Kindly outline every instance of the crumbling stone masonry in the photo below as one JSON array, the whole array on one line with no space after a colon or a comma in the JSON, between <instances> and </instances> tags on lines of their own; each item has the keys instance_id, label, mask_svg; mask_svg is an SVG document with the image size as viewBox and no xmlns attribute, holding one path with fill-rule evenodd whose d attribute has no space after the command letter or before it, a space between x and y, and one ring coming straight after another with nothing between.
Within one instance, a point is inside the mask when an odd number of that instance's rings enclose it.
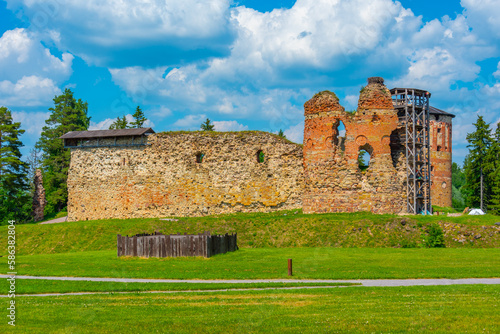
<instances>
[{"instance_id":1,"label":"crumbling stone masonry","mask_svg":"<svg viewBox=\"0 0 500 334\"><path fill-rule=\"evenodd\" d=\"M237 212L268 212L276 210L297 209L302 208L303 177L302 158L302 147L285 139L269 133L254 131L242 132L172 132L152 134L147 137L148 145L142 146L120 147L107 146L99 147L76 147L72 149L68 183L68 221L116 218L175 216L197 216ZM100 145L107 145L106 139L100 139ZM120 142L125 142L127 138L121 138Z\"/></svg>"},{"instance_id":2,"label":"crumbling stone masonry","mask_svg":"<svg viewBox=\"0 0 500 334\"><path fill-rule=\"evenodd\" d=\"M399 154L393 158L391 154L391 134L397 129L398 123L397 114L393 107L391 95L383 83L383 78L369 78L369 84L361 90L357 111L353 113L346 112L335 94L327 91L316 94L313 98L305 103L304 156L304 175L305 189L303 199L303 209L304 213L369 211L377 213L397 213L406 211L405 170L403 164L399 162L404 155ZM359 167L358 158L360 150L366 150L371 156L369 168L363 172ZM340 137L338 128L341 121L345 127L345 137Z\"/></svg>"},{"instance_id":3,"label":"crumbling stone masonry","mask_svg":"<svg viewBox=\"0 0 500 334\"><path fill-rule=\"evenodd\" d=\"M41 170L37 169L35 174L34 181L34 188L35 188L33 196L33 201L32 208L34 220L35 222L43 220L44 216L44 209L47 203L45 195L45 191L43 186L43 182Z\"/></svg>"},{"instance_id":4,"label":"crumbling stone masonry","mask_svg":"<svg viewBox=\"0 0 500 334\"><path fill-rule=\"evenodd\" d=\"M382 78L372 77L361 91L357 111L346 112L333 92L326 91L318 93L304 105L305 122L303 147L273 134L257 131L235 132L170 132L155 134L152 129L135 129L74 132L63 135L65 145L72 148L68 182L68 221L96 219L174 216L195 216L239 212L268 212L287 209L303 209L304 213L371 211L375 213L407 213L405 128L399 122L390 91L386 87ZM451 123L452 115L431 107L430 113L431 189L432 205L451 206ZM360 168L358 159L361 149L371 155L368 169ZM345 127L345 135L338 130L341 122Z\"/></svg>"}]
</instances>

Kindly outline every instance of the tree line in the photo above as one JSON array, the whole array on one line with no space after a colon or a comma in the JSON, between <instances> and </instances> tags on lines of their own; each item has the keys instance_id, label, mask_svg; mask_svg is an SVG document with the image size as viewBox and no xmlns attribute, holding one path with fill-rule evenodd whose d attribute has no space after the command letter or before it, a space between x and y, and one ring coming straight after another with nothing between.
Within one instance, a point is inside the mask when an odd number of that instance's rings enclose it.
<instances>
[{"instance_id":1,"label":"tree line","mask_svg":"<svg viewBox=\"0 0 500 334\"><path fill-rule=\"evenodd\" d=\"M33 178L37 167L42 170L44 188L47 202L44 212L45 216L51 216L66 209L68 197L67 180L70 161L70 150L65 148L60 136L71 131L84 131L89 129L90 119L88 115L88 103L74 97L74 93L69 89L65 89L64 93L53 98L54 107L49 108L50 115L42 129L41 135L26 162L22 160L20 149L23 145L19 137L24 133L19 122L13 122L11 111L4 107L0 107L0 215L1 219L0 224L4 224L11 220L21 223L32 222L32 198L34 190ZM112 128L125 128L142 127L147 119L139 106L133 115L134 121L128 123L125 116L122 118L118 117L114 124ZM115 124L119 120L123 121L119 125Z\"/></svg>"},{"instance_id":2,"label":"tree line","mask_svg":"<svg viewBox=\"0 0 500 334\"><path fill-rule=\"evenodd\" d=\"M490 125L485 122L482 116L478 116L476 123L473 123L475 129L474 132L467 134L466 138L468 143L469 152L464 161L463 169L454 162L452 166L452 201L455 208L471 207L480 208L484 211L495 214L500 214L500 123L497 124L495 131L492 131Z\"/></svg>"},{"instance_id":3,"label":"tree line","mask_svg":"<svg viewBox=\"0 0 500 334\"><path fill-rule=\"evenodd\" d=\"M49 108L50 115L35 146L30 152L26 162L22 160L20 149L23 145L20 136L25 132L21 127L21 123L13 121L11 111L4 107L0 107L0 223L5 224L9 220L15 220L20 223L32 221L32 198L34 190L33 178L37 167L42 170L46 198L45 215L50 216L66 209L68 197L67 181L70 159L70 151L64 147L60 137L67 132L89 130L88 103L76 98L70 89L65 89L64 93L53 99L54 107ZM500 122L494 132L480 115L474 125L475 131L467 135L469 152L462 168L454 162L452 166L452 188L453 208L471 207L479 207L492 213L500 214ZM147 120L139 105L132 116L134 120L129 122L125 116L117 117L109 129L140 128ZM199 128L204 131L214 131L214 126L208 118ZM281 129L278 135L285 137Z\"/></svg>"}]
</instances>

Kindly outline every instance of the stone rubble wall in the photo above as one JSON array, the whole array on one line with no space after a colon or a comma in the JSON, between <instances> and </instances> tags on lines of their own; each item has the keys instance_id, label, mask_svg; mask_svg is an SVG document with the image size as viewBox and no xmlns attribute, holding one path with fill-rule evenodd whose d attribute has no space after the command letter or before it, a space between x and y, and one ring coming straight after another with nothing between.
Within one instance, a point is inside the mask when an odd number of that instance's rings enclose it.
<instances>
[{"instance_id":1,"label":"stone rubble wall","mask_svg":"<svg viewBox=\"0 0 500 334\"><path fill-rule=\"evenodd\" d=\"M34 189L32 209L33 216L34 222L42 221L44 217L44 209L47 203L45 195L45 191L43 185L43 178L41 170L37 168L34 178Z\"/></svg>"},{"instance_id":2,"label":"stone rubble wall","mask_svg":"<svg viewBox=\"0 0 500 334\"><path fill-rule=\"evenodd\" d=\"M248 131L244 132L172 132L153 134L148 137L148 146L135 147L73 148L71 154L71 161L68 179L68 221L118 218L177 216L198 216L239 212L268 212L277 210L298 209L302 207L303 180L302 147L270 133ZM261 150L264 154L264 162L258 162L257 154ZM201 164L196 161L199 154L204 154Z\"/></svg>"},{"instance_id":3,"label":"stone rubble wall","mask_svg":"<svg viewBox=\"0 0 500 334\"><path fill-rule=\"evenodd\" d=\"M313 98L305 103L304 156L304 165L305 189L303 199L303 213L344 212L369 211L376 213L395 213L406 212L406 176L401 147L396 153L390 148L397 145L391 145L391 137L397 137L398 116L392 105L391 95L381 78L371 78L370 82L361 92L357 110L354 114L346 112L335 94L327 91L316 94ZM368 170L361 171L358 164L359 151L365 149L371 156ZM341 121L345 127L345 138L339 137L339 125Z\"/></svg>"},{"instance_id":4,"label":"stone rubble wall","mask_svg":"<svg viewBox=\"0 0 500 334\"><path fill-rule=\"evenodd\" d=\"M451 171L452 163L452 118L448 116L439 115L438 119L435 115L430 115L430 124L431 168L431 196L432 204L442 207L452 207L452 175Z\"/></svg>"}]
</instances>

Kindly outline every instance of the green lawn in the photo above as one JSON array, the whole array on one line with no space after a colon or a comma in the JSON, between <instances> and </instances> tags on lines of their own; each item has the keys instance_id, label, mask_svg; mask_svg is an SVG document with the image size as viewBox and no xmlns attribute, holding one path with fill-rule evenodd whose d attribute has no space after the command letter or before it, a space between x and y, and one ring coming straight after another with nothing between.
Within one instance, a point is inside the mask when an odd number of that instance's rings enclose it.
<instances>
[{"instance_id":1,"label":"green lawn","mask_svg":"<svg viewBox=\"0 0 500 334\"><path fill-rule=\"evenodd\" d=\"M73 281L42 280L40 279L18 279L16 282L16 294L64 293L75 292L129 292L152 291L195 291L212 290L235 289L274 288L297 287L328 286L345 286L360 285L357 283L238 283L234 284L226 283L214 283L210 284L202 283L133 283L111 282ZM0 291L9 291L9 283L5 278L0 281Z\"/></svg>"},{"instance_id":2,"label":"green lawn","mask_svg":"<svg viewBox=\"0 0 500 334\"><path fill-rule=\"evenodd\" d=\"M158 231L166 234L175 233L199 233L207 230L213 233L238 233L238 244L240 248L280 247L367 247L371 248L421 246L426 223L439 222L445 231L445 242L447 247L500 248L500 228L494 225L500 217L488 215L455 217L437 216L411 216L377 215L366 213L313 214L309 215L302 214L300 210L270 213L244 213L205 217L179 218L179 221L162 221L158 219L118 219L94 221L71 222L45 225L31 224L16 226L17 255L59 253L116 249L116 234L133 235L140 233ZM7 226L0 226L0 255L7 255Z\"/></svg>"},{"instance_id":3,"label":"green lawn","mask_svg":"<svg viewBox=\"0 0 500 334\"><path fill-rule=\"evenodd\" d=\"M500 249L461 249L457 248L431 249L350 248L260 248L258 249L243 249L209 258L137 258L129 257L117 258L116 251L93 251L21 256L17 256L17 271L19 275L52 276L120 277L133 278L211 279L287 278L287 259L292 257L294 278L341 279L412 278L449 278L496 277L500 276ZM7 258L3 257L2 262L6 262Z\"/></svg>"},{"instance_id":4,"label":"green lawn","mask_svg":"<svg viewBox=\"0 0 500 334\"><path fill-rule=\"evenodd\" d=\"M15 328L8 327L6 319L0 323L0 332L25 333L192 333L303 333L333 332L366 333L380 332L401 333L411 332L436 333L498 333L500 328L500 286L477 285L468 286L374 288L358 287L333 289L278 291L216 292L201 292L185 294L141 294L46 297L16 297L17 319Z\"/></svg>"}]
</instances>

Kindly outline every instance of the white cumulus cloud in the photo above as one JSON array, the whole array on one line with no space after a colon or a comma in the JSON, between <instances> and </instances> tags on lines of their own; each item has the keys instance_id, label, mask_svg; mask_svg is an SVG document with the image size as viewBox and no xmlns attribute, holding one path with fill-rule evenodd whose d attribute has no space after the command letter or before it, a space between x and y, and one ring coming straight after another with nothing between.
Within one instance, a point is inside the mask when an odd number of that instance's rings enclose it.
<instances>
[{"instance_id":1,"label":"white cumulus cloud","mask_svg":"<svg viewBox=\"0 0 500 334\"><path fill-rule=\"evenodd\" d=\"M175 63L190 57L200 58L193 50L205 50L204 55L219 55L227 52L227 48L232 39L232 34L229 30L229 0L200 1L196 0L168 0L164 1L152 0L113 0L105 1L93 0L81 1L77 0L59 1L33 0L7 0L8 8L14 11L22 11L30 20L33 29L46 32L61 49L66 49L92 63L125 66L131 62L152 61L161 64Z\"/></svg>"},{"instance_id":2,"label":"white cumulus cloud","mask_svg":"<svg viewBox=\"0 0 500 334\"><path fill-rule=\"evenodd\" d=\"M24 106L38 106L46 104L50 102L54 96L61 93L59 85L71 75L73 56L68 53L63 53L61 59L51 54L49 49L45 48L37 37L23 28L17 28L5 32L0 39L0 103L9 107Z\"/></svg>"},{"instance_id":3,"label":"white cumulus cloud","mask_svg":"<svg viewBox=\"0 0 500 334\"><path fill-rule=\"evenodd\" d=\"M215 131L219 131L223 132L228 131L241 131L248 130L248 126L240 124L236 121L232 120L234 121L214 121L213 123Z\"/></svg>"}]
</instances>

